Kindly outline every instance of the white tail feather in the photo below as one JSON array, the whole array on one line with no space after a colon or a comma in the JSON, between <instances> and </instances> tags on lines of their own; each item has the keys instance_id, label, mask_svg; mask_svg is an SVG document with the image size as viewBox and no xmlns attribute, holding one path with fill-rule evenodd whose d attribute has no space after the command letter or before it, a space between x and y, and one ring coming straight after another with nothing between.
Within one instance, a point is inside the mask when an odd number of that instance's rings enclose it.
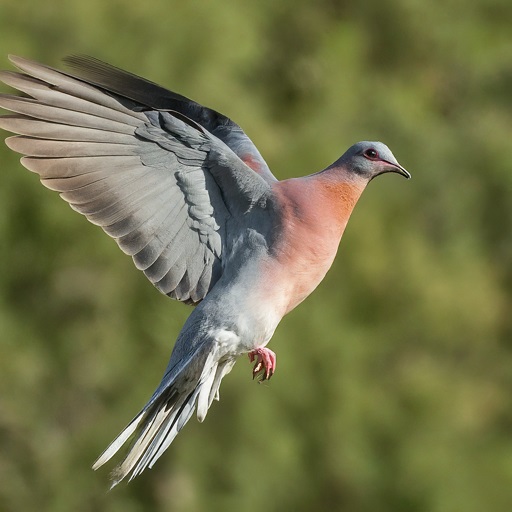
<instances>
[{"instance_id":1,"label":"white tail feather","mask_svg":"<svg viewBox=\"0 0 512 512\"><path fill-rule=\"evenodd\" d=\"M184 370L177 377L153 402L138 415L134 419L109 446L93 465L93 469L97 469L113 457L130 437L135 436L129 451L122 463L112 473L112 488L129 475L130 481L148 467L151 468L157 460L168 447L192 415L197 408L198 421L203 421L214 398L218 398L220 383L224 375L228 374L235 362L235 358L225 358L220 361L216 360L216 352L209 352L199 378L194 382L192 376L194 369Z\"/></svg>"},{"instance_id":2,"label":"white tail feather","mask_svg":"<svg viewBox=\"0 0 512 512\"><path fill-rule=\"evenodd\" d=\"M120 448L127 440L133 433L136 429L143 417L143 413L140 413L137 417L133 419L131 423L126 427L106 449L95 462L92 467L93 470L96 470L110 460Z\"/></svg>"}]
</instances>

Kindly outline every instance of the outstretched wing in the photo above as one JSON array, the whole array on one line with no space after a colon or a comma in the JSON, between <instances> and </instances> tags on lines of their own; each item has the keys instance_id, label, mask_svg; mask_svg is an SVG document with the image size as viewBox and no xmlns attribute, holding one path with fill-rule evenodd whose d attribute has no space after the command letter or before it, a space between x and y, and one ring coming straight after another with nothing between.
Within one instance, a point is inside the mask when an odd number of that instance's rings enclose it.
<instances>
[{"instance_id":1,"label":"outstretched wing","mask_svg":"<svg viewBox=\"0 0 512 512\"><path fill-rule=\"evenodd\" d=\"M20 135L6 139L7 146L24 155L21 161L26 168L39 174L43 185L57 192L76 210L113 237L124 252L132 256L135 264L159 290L173 298L190 303L200 302L222 274L226 247L232 234L226 226L232 217L240 217L269 192L269 184L250 168L223 142L196 121L179 112L152 110L132 99L128 100L119 93L109 93L79 79L45 66L12 56L11 61L25 73L1 72L0 80L29 96L23 97L0 95L0 106L15 114L0 117L0 127Z\"/></svg>"},{"instance_id":2,"label":"outstretched wing","mask_svg":"<svg viewBox=\"0 0 512 512\"><path fill-rule=\"evenodd\" d=\"M164 110L173 110L182 114L196 122L225 143L239 158L268 182L276 181L267 164L256 147L250 139L236 123L221 113L203 106L188 98L168 90L138 76L107 64L97 59L84 56L73 56L65 58L65 62L73 68L81 78L110 92L115 93L132 100L151 109Z\"/></svg>"}]
</instances>

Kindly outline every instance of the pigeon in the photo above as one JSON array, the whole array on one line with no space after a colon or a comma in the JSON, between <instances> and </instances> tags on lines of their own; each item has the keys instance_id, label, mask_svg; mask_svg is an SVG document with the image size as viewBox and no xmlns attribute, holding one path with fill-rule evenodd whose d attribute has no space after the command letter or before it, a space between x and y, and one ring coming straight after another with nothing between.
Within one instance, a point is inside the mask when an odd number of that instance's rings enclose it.
<instances>
[{"instance_id":1,"label":"pigeon","mask_svg":"<svg viewBox=\"0 0 512 512\"><path fill-rule=\"evenodd\" d=\"M320 283L333 263L340 241L354 206L368 183L379 174L394 173L411 178L384 143L363 141L355 144L325 170L307 176L278 181L254 144L237 124L224 115L147 80L90 57L74 56L65 59L73 73L61 71L23 58L9 56L19 71L0 71L0 80L24 95L0 94L0 106L13 114L0 116L0 127L17 135L5 139L8 147L22 155L21 164L39 175L42 185L58 193L75 210L103 229L161 293L194 307L177 338L161 382L145 406L94 463L93 469L101 467L127 443L125 459L114 469L112 486L153 466L195 412L202 423L214 399L219 400L219 385L241 355L246 354L254 365L251 373L261 381L270 379L276 370L276 355L267 346L282 317L299 305Z\"/></svg>"}]
</instances>

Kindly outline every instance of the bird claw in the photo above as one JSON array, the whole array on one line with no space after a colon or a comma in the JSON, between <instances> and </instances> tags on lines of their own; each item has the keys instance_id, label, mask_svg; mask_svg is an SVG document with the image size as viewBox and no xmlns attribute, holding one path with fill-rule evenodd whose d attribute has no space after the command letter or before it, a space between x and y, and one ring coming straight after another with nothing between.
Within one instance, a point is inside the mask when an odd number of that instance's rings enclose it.
<instances>
[{"instance_id":1,"label":"bird claw","mask_svg":"<svg viewBox=\"0 0 512 512\"><path fill-rule=\"evenodd\" d=\"M259 382L262 382L271 378L275 372L276 366L276 353L265 347L261 347L249 352L248 355L250 362L254 362L256 360L253 370L253 379L257 377L260 372Z\"/></svg>"}]
</instances>

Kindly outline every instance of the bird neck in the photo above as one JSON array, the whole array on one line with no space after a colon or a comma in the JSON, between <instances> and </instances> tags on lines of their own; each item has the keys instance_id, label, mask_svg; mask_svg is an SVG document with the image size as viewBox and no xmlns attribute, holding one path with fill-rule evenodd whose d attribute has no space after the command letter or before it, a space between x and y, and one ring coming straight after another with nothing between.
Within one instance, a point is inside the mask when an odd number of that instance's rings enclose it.
<instances>
[{"instance_id":1,"label":"bird neck","mask_svg":"<svg viewBox=\"0 0 512 512\"><path fill-rule=\"evenodd\" d=\"M320 237L338 245L353 210L367 184L366 180L351 176L343 167L332 166L323 171L306 177L286 180L278 184L280 200L289 215L293 216L293 221L312 233L315 237Z\"/></svg>"},{"instance_id":2,"label":"bird neck","mask_svg":"<svg viewBox=\"0 0 512 512\"><path fill-rule=\"evenodd\" d=\"M351 177L341 166L340 168L332 166L325 170L309 176L281 181L274 184L274 192L279 204L283 209L284 217L291 223L295 225L299 232L305 230L318 237L334 241L338 244L353 210L367 183L366 180Z\"/></svg>"},{"instance_id":3,"label":"bird neck","mask_svg":"<svg viewBox=\"0 0 512 512\"><path fill-rule=\"evenodd\" d=\"M365 180L350 176L343 168L330 167L326 170L310 177L314 184L315 189L322 202L322 207L323 217L330 223L336 227L341 238L351 214L367 183Z\"/></svg>"}]
</instances>

